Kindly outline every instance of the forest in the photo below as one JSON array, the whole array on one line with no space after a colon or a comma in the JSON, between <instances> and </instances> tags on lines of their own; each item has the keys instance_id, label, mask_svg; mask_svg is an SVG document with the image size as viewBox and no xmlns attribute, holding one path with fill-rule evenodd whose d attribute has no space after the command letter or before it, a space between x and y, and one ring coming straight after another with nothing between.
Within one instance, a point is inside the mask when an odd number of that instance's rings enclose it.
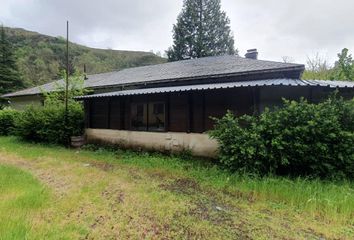
<instances>
[{"instance_id":1,"label":"forest","mask_svg":"<svg viewBox=\"0 0 354 240\"><path fill-rule=\"evenodd\" d=\"M7 39L11 43L13 50L14 58L25 87L37 86L54 80L62 76L62 72L65 68L66 61L65 57L66 45L66 40L61 37L53 37L33 32L18 28L12 28L4 27ZM163 58L158 56L151 52L133 51L126 51L107 49L99 49L91 48L74 43L70 43L69 47L70 55L70 72L76 71L83 72L85 64L87 74L92 74L124 69L124 68L141 66L162 63L168 61Z\"/></svg>"}]
</instances>

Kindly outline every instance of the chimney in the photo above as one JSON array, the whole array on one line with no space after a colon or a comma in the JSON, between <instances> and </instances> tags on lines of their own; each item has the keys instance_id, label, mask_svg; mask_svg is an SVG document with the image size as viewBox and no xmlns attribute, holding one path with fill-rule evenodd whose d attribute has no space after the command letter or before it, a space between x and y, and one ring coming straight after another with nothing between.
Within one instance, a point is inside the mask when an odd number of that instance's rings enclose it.
<instances>
[{"instance_id":1,"label":"chimney","mask_svg":"<svg viewBox=\"0 0 354 240\"><path fill-rule=\"evenodd\" d=\"M258 58L258 53L257 49L249 49L245 55L245 57L249 59L253 59L257 60Z\"/></svg>"}]
</instances>

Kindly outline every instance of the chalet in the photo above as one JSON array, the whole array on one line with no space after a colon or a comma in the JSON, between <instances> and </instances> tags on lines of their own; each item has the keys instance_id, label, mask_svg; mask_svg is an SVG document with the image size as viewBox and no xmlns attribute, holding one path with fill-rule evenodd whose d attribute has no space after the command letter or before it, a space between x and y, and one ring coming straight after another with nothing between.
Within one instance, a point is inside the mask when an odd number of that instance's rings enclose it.
<instances>
[{"instance_id":1,"label":"chalet","mask_svg":"<svg viewBox=\"0 0 354 240\"><path fill-rule=\"evenodd\" d=\"M93 75L89 75L84 85L95 92L91 95L78 97L85 105L86 138L90 142L105 142L122 145L126 147L151 149L161 151L177 151L190 150L194 155L211 157L215 156L218 144L207 136L206 132L213 128L213 120L209 117L222 117L228 109L239 115L260 113L267 107L273 107L282 103L282 98L293 99L305 98L312 102L316 102L323 99L336 89L345 97L354 97L354 83L341 81L300 80L305 65L258 60L256 50L249 50L245 58L237 56L227 56L209 57L127 69L120 71ZM41 94L40 88L49 91L53 90L55 84L51 83L42 86L5 95L17 108L29 102L40 102Z\"/></svg>"}]
</instances>

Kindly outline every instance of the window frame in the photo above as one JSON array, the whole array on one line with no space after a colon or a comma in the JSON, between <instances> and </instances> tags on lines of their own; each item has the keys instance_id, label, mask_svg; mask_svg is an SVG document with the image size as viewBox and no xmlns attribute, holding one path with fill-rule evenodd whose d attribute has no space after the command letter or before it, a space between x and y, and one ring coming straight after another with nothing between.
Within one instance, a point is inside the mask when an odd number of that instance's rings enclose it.
<instances>
[{"instance_id":1,"label":"window frame","mask_svg":"<svg viewBox=\"0 0 354 240\"><path fill-rule=\"evenodd\" d=\"M160 101L156 100L158 101L143 101L131 102L130 107L130 130L134 131L147 132L166 132L167 126L166 127L167 116L166 112L167 108L166 102L161 100ZM160 129L151 129L150 124L150 120L149 115L150 115L149 111L149 107L152 106L152 110L154 105L155 104L162 104L163 106L163 121L164 125L163 129L159 130ZM144 111L146 115L146 124L144 129L137 129L139 128L133 126L133 106L137 107L139 105L143 105L144 107ZM146 106L146 111L145 109Z\"/></svg>"}]
</instances>

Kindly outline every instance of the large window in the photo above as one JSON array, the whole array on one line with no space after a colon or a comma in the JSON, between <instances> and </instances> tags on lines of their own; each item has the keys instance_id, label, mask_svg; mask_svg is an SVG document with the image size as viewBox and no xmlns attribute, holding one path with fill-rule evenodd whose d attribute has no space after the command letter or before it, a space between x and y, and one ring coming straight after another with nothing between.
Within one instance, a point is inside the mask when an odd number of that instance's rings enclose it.
<instances>
[{"instance_id":1,"label":"large window","mask_svg":"<svg viewBox=\"0 0 354 240\"><path fill-rule=\"evenodd\" d=\"M150 102L148 103L133 103L131 106L131 125L133 130L144 131L165 131L165 104L162 102Z\"/></svg>"}]
</instances>

